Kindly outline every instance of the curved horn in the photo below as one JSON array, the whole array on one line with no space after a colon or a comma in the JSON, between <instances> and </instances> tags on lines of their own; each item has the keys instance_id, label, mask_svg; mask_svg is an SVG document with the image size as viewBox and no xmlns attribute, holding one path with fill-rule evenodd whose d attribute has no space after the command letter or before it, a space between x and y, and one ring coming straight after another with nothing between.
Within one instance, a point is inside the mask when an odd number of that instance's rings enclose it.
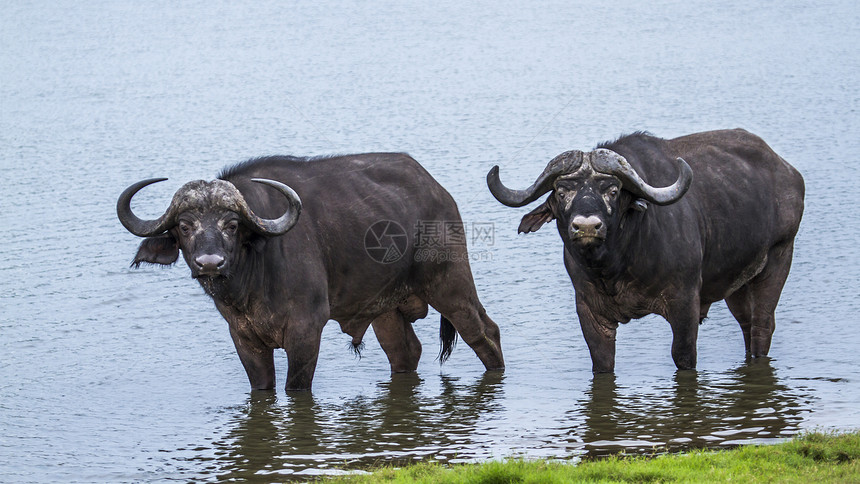
<instances>
[{"instance_id":1,"label":"curved horn","mask_svg":"<svg viewBox=\"0 0 860 484\"><path fill-rule=\"evenodd\" d=\"M290 230L297 222L302 209L302 203L297 193L287 185L270 179L261 179L255 178L251 181L273 187L283 194L287 198L289 206L283 215L276 219L265 219L261 218L252 212L245 201L241 198L240 208L242 214L252 225L255 231L263 235L274 236L283 234Z\"/></svg>"},{"instance_id":2,"label":"curved horn","mask_svg":"<svg viewBox=\"0 0 860 484\"><path fill-rule=\"evenodd\" d=\"M688 163L680 157L677 158L679 173L677 180L671 185L659 188L651 186L644 181L623 156L610 150L603 149L593 151L592 164L595 170L617 176L622 179L624 187L641 198L658 205L667 205L676 202L687 192L692 182L693 172Z\"/></svg>"},{"instance_id":3,"label":"curved horn","mask_svg":"<svg viewBox=\"0 0 860 484\"><path fill-rule=\"evenodd\" d=\"M565 173L572 173L580 167L583 157L583 152L574 150L562 153L550 161L542 173L531 186L523 190L515 190L508 188L502 184L499 178L499 166L494 166L487 175L487 184L493 196L504 205L511 207L519 207L529 204L552 189L552 185L556 177Z\"/></svg>"},{"instance_id":4,"label":"curved horn","mask_svg":"<svg viewBox=\"0 0 860 484\"><path fill-rule=\"evenodd\" d=\"M117 216L124 227L133 234L142 237L149 237L161 234L171 227L173 222L173 203L162 216L154 220L144 220L137 217L132 211L130 205L131 200L138 191L147 186L155 183L167 180L167 178L153 178L140 181L130 186L122 192L117 202Z\"/></svg>"}]
</instances>

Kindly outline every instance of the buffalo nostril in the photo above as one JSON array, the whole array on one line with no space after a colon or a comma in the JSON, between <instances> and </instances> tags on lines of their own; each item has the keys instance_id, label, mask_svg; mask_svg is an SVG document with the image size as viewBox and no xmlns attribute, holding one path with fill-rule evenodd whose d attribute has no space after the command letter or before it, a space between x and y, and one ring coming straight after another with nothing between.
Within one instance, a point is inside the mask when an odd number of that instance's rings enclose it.
<instances>
[{"instance_id":1,"label":"buffalo nostril","mask_svg":"<svg viewBox=\"0 0 860 484\"><path fill-rule=\"evenodd\" d=\"M223 266L225 262L225 258L222 256L214 254L207 254L196 257L194 261L199 269L204 270L210 271L219 269Z\"/></svg>"},{"instance_id":2,"label":"buffalo nostril","mask_svg":"<svg viewBox=\"0 0 860 484\"><path fill-rule=\"evenodd\" d=\"M581 215L577 215L573 219L570 226L574 233L587 234L597 234L602 229L603 225L601 219L597 216L593 215L586 217Z\"/></svg>"}]
</instances>

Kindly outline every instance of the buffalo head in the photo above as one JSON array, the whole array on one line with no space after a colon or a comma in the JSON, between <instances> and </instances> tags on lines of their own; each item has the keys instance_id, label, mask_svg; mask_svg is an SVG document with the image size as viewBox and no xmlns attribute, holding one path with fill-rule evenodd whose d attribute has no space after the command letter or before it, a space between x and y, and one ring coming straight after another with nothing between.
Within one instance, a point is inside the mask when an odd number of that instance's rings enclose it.
<instances>
[{"instance_id":1,"label":"buffalo head","mask_svg":"<svg viewBox=\"0 0 860 484\"><path fill-rule=\"evenodd\" d=\"M194 278L228 276L241 248L253 245L266 237L284 234L294 226L301 212L301 202L297 194L289 187L279 182L266 179L252 179L256 182L273 187L287 198L288 209L277 219L264 219L254 214L242 195L232 183L222 180L208 182L200 180L187 183L176 192L169 207L162 216L154 220L143 220L134 215L130 207L131 198L140 190L149 185L167 179L157 178L140 181L127 188L120 196L117 203L118 218L126 229L135 235L148 238L142 242L132 265L138 265L143 262L168 265L176 261L181 250Z\"/></svg>"},{"instance_id":2,"label":"buffalo head","mask_svg":"<svg viewBox=\"0 0 860 484\"><path fill-rule=\"evenodd\" d=\"M499 179L499 166L493 167L487 175L487 181L490 191L497 200L507 206L520 207L530 203L548 192L552 192L543 204L523 217L518 232L525 233L536 231L544 224L554 219L558 219L558 228L562 239L569 250L581 252L598 250L613 230L617 230L623 213L630 209L643 210L647 207L645 201L660 205L668 205L680 199L689 188L692 180L692 170L683 159L678 158L679 176L671 186L655 188L644 181L623 156L610 150L601 148L591 152L569 151L561 154L551 160L535 182L526 190L513 190L504 186Z\"/></svg>"}]
</instances>

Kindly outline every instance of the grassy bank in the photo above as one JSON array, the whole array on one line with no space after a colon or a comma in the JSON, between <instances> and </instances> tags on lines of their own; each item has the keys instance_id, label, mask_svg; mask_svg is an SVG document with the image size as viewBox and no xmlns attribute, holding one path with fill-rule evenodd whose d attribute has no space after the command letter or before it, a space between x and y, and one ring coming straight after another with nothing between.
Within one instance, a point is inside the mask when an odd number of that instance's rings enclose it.
<instances>
[{"instance_id":1,"label":"grassy bank","mask_svg":"<svg viewBox=\"0 0 860 484\"><path fill-rule=\"evenodd\" d=\"M369 483L562 483L590 482L611 483L672 482L756 482L803 483L817 482L860 483L860 431L844 434L809 433L782 444L761 446L746 446L726 451L693 451L688 453L653 457L616 457L586 461L576 466L557 462L512 460L474 465L460 465L448 467L437 464L419 464L400 469L382 468L369 475L339 477L325 482L358 484Z\"/></svg>"}]
</instances>

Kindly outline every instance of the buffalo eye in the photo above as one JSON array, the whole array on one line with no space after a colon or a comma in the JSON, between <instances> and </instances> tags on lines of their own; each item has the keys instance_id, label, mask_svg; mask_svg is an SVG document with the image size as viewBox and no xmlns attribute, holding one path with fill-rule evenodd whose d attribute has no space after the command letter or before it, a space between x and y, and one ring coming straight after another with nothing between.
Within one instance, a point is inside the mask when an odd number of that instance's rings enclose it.
<instances>
[{"instance_id":1,"label":"buffalo eye","mask_svg":"<svg viewBox=\"0 0 860 484\"><path fill-rule=\"evenodd\" d=\"M238 231L239 225L238 221L234 220L232 220L226 224L224 228L224 231L229 234L234 234Z\"/></svg>"},{"instance_id":2,"label":"buffalo eye","mask_svg":"<svg viewBox=\"0 0 860 484\"><path fill-rule=\"evenodd\" d=\"M192 228L190 224L186 222L182 221L179 224L179 229L182 234L186 236L190 234L192 230Z\"/></svg>"},{"instance_id":3,"label":"buffalo eye","mask_svg":"<svg viewBox=\"0 0 860 484\"><path fill-rule=\"evenodd\" d=\"M556 190L556 196L557 196L559 200L563 201L566 197L568 193L566 189L559 187Z\"/></svg>"},{"instance_id":4,"label":"buffalo eye","mask_svg":"<svg viewBox=\"0 0 860 484\"><path fill-rule=\"evenodd\" d=\"M617 186L613 186L608 189L607 193L609 197L613 199L617 197L619 193L619 189Z\"/></svg>"}]
</instances>

